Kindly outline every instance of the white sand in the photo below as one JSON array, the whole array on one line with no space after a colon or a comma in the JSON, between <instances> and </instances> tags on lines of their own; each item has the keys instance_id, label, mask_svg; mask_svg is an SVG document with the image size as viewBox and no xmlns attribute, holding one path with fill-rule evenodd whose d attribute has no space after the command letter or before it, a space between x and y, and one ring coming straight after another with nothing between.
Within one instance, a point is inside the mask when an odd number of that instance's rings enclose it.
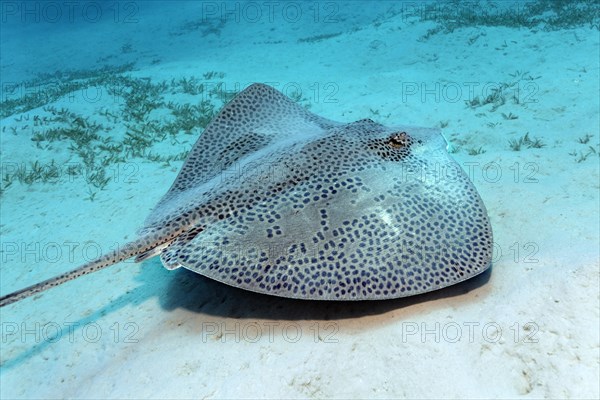
<instances>
[{"instance_id":1,"label":"white sand","mask_svg":"<svg viewBox=\"0 0 600 400\"><path fill-rule=\"evenodd\" d=\"M278 11L271 23L265 14L254 24L248 14L227 23L219 35L180 30L182 23L200 18L199 5L160 10L140 3L139 23L125 24L103 20L99 23L5 25L27 37L2 35L2 82L27 80L39 72L93 67L98 58L115 55L106 62L118 64L137 60L135 76L164 80L222 70L229 87L260 81L300 87L312 104L312 111L335 120L348 121L369 117L383 123L434 126L445 120L444 134L457 150L455 160L474 172L473 180L489 210L497 249L492 272L452 288L413 298L371 303L315 303L268 297L234 289L184 271L167 272L156 258L141 264L126 262L2 309L0 392L2 398L510 398L599 398L599 159L596 153L579 163L570 152L584 153L599 144L599 31L579 29L551 32L496 28L469 28L418 40L434 23L407 22L402 14L391 15L386 4L361 10L358 3L341 6L337 14L343 22L324 23L326 3L320 3L319 23L312 22L308 2L299 5L305 13L302 23L288 23ZM85 181L61 179L60 184L12 184L1 197L2 262L0 287L3 294L76 267L98 248L105 250L129 240L173 180L181 163L165 168L151 162L136 160L119 167L119 176L89 202ZM30 139L32 118L45 112L38 108L25 113L29 121L18 114L2 120L2 173L16 163L56 159L67 163L73 156L58 143L50 150L38 150ZM481 98L485 84L518 81L516 70L539 79L519 81L524 104L507 103L494 112L489 105L472 110L465 106L469 84ZM54 104L85 115L97 115L100 107L116 107L106 99L94 104L66 98ZM510 150L507 142L528 133L546 144L542 149ZM313 43L296 43L299 38L342 31L340 36ZM440 90L421 99L421 84L432 90L438 82ZM469 156L468 149L482 146L486 153ZM464 90L453 103L453 87ZM518 120L505 120L501 113L518 115ZM587 145L576 141L587 134L592 136ZM133 51L122 53L120 47L129 42ZM336 102L327 102L332 86ZM417 87L420 91L411 96L405 90ZM126 180L134 165L134 181Z\"/></svg>"}]
</instances>

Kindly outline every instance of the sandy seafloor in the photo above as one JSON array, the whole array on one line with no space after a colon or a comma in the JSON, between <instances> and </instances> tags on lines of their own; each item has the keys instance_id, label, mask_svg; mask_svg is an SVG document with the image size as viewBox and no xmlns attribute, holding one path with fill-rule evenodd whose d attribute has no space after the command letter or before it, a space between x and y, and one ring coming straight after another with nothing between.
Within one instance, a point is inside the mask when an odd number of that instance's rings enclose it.
<instances>
[{"instance_id":1,"label":"sandy seafloor","mask_svg":"<svg viewBox=\"0 0 600 400\"><path fill-rule=\"evenodd\" d=\"M586 26L560 30L470 26L419 40L435 24L398 12L402 3L294 3L303 13L301 22L293 22L278 6L256 18L241 2L223 26L203 5L222 7L222 3L172 3L168 8L158 3L135 3L133 23L116 22L107 9L99 22L86 21L76 9L73 24L63 18L59 23L26 21L10 13L2 29L2 84L21 82L48 71L97 68L101 58L115 65L136 62L129 75L158 81L220 71L227 86L263 82L300 87L311 104L311 111L334 120L349 122L367 117L388 125L444 126L442 132L456 150L453 156L465 169L472 168L473 180L487 207L494 230L495 252L492 271L460 285L417 297L377 302L311 302L271 297L238 290L182 270L166 271L157 257L141 264L123 263L2 309L0 396L4 398L599 398L599 32ZM167 168L142 158L127 160L137 166L135 179L114 179L90 201L85 180L63 178L54 183L14 183L4 190L1 199L2 260L0 293L4 294L79 266L87 258L82 249L106 248L129 241L173 180L182 162L174 162ZM2 175L13 163L77 159L59 142L40 150L31 139L33 117L44 113L41 107L2 119ZM485 84L516 82L522 102L471 109L465 105L470 84L481 98ZM50 105L86 115L96 116L104 102L90 103L74 93ZM526 134L542 140L545 146L512 151L507 141ZM298 42L325 33L341 33L334 37ZM177 146L189 149L196 137L191 135ZM463 88L457 97L449 92L453 87ZM483 153L470 155L468 150L482 147ZM165 140L161 151L174 153ZM421 84L430 90L422 97ZM406 91L417 86L416 95Z\"/></svg>"}]
</instances>

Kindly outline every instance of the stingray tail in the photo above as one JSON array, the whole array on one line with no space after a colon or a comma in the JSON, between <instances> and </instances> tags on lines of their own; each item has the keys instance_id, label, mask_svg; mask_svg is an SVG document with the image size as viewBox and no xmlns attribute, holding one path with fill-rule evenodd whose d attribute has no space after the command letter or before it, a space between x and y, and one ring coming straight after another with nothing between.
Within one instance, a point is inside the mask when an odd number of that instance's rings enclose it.
<instances>
[{"instance_id":1,"label":"stingray tail","mask_svg":"<svg viewBox=\"0 0 600 400\"><path fill-rule=\"evenodd\" d=\"M148 247L148 237L142 237L135 241L128 243L123 247L110 253L103 255L96 259L89 262L74 270L6 295L0 298L0 308L49 289L80 277L100 270L112 265L128 259L134 256L150 251Z\"/></svg>"}]
</instances>

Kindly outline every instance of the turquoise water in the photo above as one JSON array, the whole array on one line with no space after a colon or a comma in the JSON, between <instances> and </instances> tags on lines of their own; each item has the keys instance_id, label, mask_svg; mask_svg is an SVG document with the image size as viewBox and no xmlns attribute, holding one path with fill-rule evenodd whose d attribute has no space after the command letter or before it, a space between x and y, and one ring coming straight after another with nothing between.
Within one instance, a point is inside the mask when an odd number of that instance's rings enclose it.
<instances>
[{"instance_id":1,"label":"turquoise water","mask_svg":"<svg viewBox=\"0 0 600 400\"><path fill-rule=\"evenodd\" d=\"M493 270L450 288L414 297L378 302L306 302L244 292L183 270L167 271L156 257L139 264L129 260L1 309L0 393L3 398L141 398L265 398L536 397L597 398L599 347L598 269L599 265L599 20L597 2L154 2L2 2L1 7L1 248L0 291L2 295L71 270L134 239L145 218L173 182L190 149L211 119L234 95L256 81L273 86L316 115L346 123L368 118L387 126L422 126L441 129L451 155L469 176L486 205L494 232Z\"/></svg>"}]
</instances>

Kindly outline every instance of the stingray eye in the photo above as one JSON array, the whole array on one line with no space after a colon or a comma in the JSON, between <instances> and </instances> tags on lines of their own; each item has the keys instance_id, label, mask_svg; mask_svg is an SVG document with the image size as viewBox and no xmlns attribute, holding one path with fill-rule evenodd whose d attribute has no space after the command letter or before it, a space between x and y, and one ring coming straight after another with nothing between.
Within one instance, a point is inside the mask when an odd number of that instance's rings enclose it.
<instances>
[{"instance_id":1,"label":"stingray eye","mask_svg":"<svg viewBox=\"0 0 600 400\"><path fill-rule=\"evenodd\" d=\"M393 147L394 148L403 148L409 146L410 142L410 138L406 132L398 132L394 133L389 137L387 142L389 146Z\"/></svg>"}]
</instances>

